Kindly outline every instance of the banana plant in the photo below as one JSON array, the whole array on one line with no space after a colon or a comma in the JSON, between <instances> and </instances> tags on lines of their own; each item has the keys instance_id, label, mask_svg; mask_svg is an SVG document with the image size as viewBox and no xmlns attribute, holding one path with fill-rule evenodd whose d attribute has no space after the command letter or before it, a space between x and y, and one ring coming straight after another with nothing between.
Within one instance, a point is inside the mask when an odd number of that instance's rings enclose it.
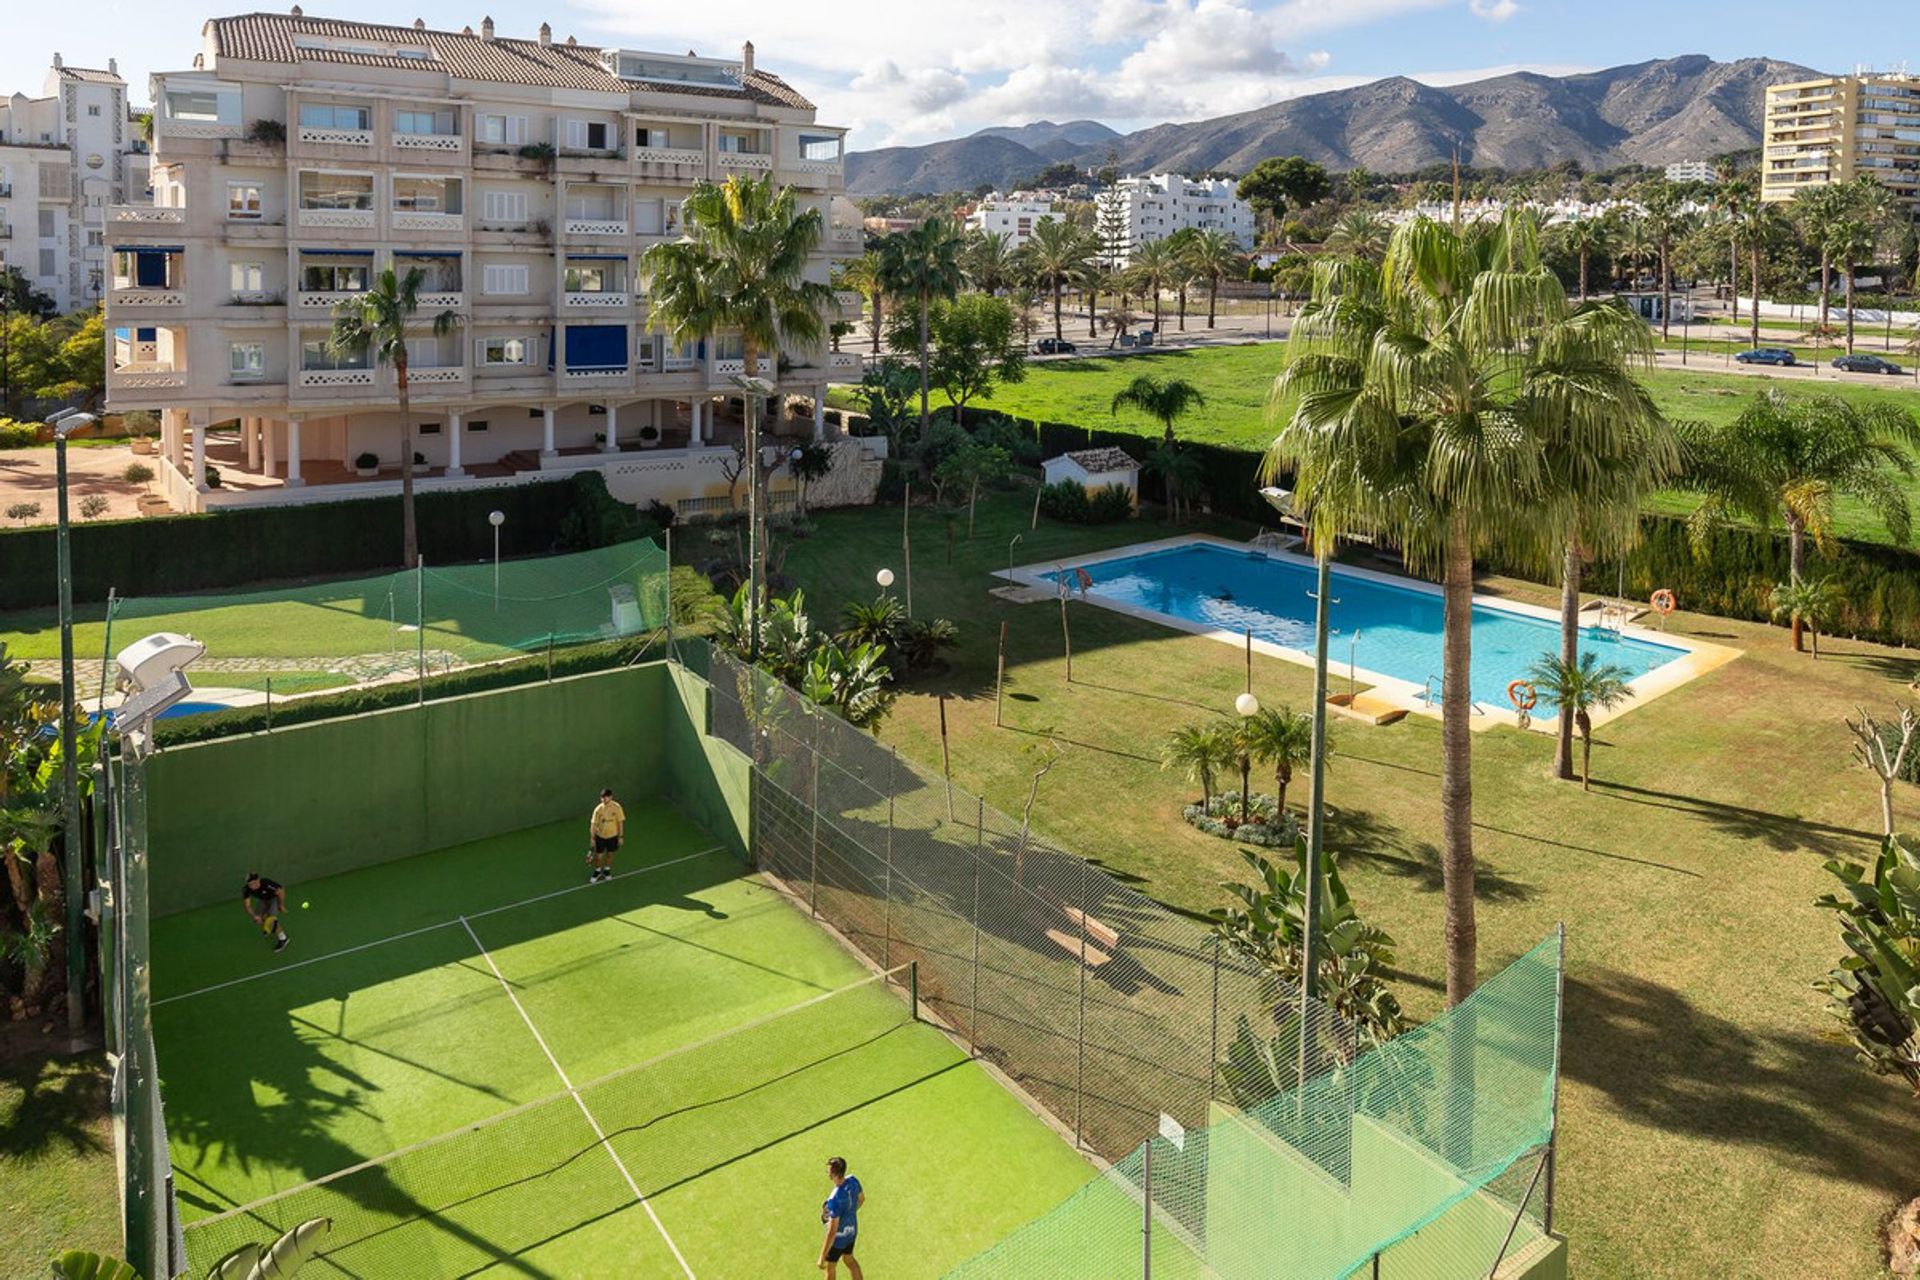
<instances>
[{"instance_id":1,"label":"banana plant","mask_svg":"<svg viewBox=\"0 0 1920 1280\"><path fill-rule=\"evenodd\" d=\"M52 1262L52 1274L55 1280L141 1280L139 1273L125 1261L94 1253L71 1249L59 1255Z\"/></svg>"},{"instance_id":2,"label":"banana plant","mask_svg":"<svg viewBox=\"0 0 1920 1280\"><path fill-rule=\"evenodd\" d=\"M255 1242L242 1245L218 1261L207 1274L206 1280L289 1280L311 1258L332 1229L332 1220L324 1217L304 1221L282 1235L273 1245L264 1248ZM51 1264L54 1280L143 1280L138 1271L123 1260L89 1252L74 1250L59 1255Z\"/></svg>"},{"instance_id":3,"label":"banana plant","mask_svg":"<svg viewBox=\"0 0 1920 1280\"><path fill-rule=\"evenodd\" d=\"M1842 939L1850 954L1816 987L1830 997L1828 1009L1847 1028L1835 1036L1852 1044L1867 1067L1877 1074L1900 1076L1920 1095L1920 854L1894 837L1887 837L1875 859L1867 866L1839 860L1828 861L1826 869L1841 881L1841 891L1821 896L1816 903L1840 914Z\"/></svg>"}]
</instances>

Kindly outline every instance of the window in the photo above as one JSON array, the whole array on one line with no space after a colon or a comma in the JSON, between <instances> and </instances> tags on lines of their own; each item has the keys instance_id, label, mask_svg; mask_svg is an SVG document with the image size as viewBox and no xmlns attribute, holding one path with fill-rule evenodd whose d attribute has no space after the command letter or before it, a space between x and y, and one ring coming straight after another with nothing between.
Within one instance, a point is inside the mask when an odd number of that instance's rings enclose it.
<instances>
[{"instance_id":1,"label":"window","mask_svg":"<svg viewBox=\"0 0 1920 1280\"><path fill-rule=\"evenodd\" d=\"M483 270L482 292L486 294L525 294L529 292L529 266L522 264L487 264Z\"/></svg>"},{"instance_id":2,"label":"window","mask_svg":"<svg viewBox=\"0 0 1920 1280\"><path fill-rule=\"evenodd\" d=\"M636 126L634 145L638 148L664 148L669 146L669 131L663 128L656 127Z\"/></svg>"},{"instance_id":3,"label":"window","mask_svg":"<svg viewBox=\"0 0 1920 1280\"><path fill-rule=\"evenodd\" d=\"M392 187L392 206L395 210L455 214L462 213L461 186L458 180L394 176Z\"/></svg>"},{"instance_id":4,"label":"window","mask_svg":"<svg viewBox=\"0 0 1920 1280\"><path fill-rule=\"evenodd\" d=\"M488 113L477 115L475 122L476 139L481 142L494 145L515 146L523 145L527 139L528 117Z\"/></svg>"},{"instance_id":5,"label":"window","mask_svg":"<svg viewBox=\"0 0 1920 1280\"><path fill-rule=\"evenodd\" d=\"M43 277L49 277L56 274L55 257L55 250L42 247L39 251L39 274Z\"/></svg>"},{"instance_id":6,"label":"window","mask_svg":"<svg viewBox=\"0 0 1920 1280\"><path fill-rule=\"evenodd\" d=\"M802 159L830 161L839 159L841 155L842 139L837 135L816 135L800 134L797 139L799 154Z\"/></svg>"},{"instance_id":7,"label":"window","mask_svg":"<svg viewBox=\"0 0 1920 1280\"><path fill-rule=\"evenodd\" d=\"M369 266L359 262L303 262L301 290L308 292L334 293L364 292L368 288Z\"/></svg>"},{"instance_id":8,"label":"window","mask_svg":"<svg viewBox=\"0 0 1920 1280\"><path fill-rule=\"evenodd\" d=\"M88 231L88 247L93 248L104 247L104 233L100 231Z\"/></svg>"},{"instance_id":9,"label":"window","mask_svg":"<svg viewBox=\"0 0 1920 1280\"><path fill-rule=\"evenodd\" d=\"M525 337L493 337L478 339L479 363L483 366L503 366L524 365L530 362L529 343ZM472 429L485 429L485 423L473 424Z\"/></svg>"},{"instance_id":10,"label":"window","mask_svg":"<svg viewBox=\"0 0 1920 1280\"><path fill-rule=\"evenodd\" d=\"M717 149L723 153L746 154L759 153L756 137L750 133L723 130L717 134Z\"/></svg>"},{"instance_id":11,"label":"window","mask_svg":"<svg viewBox=\"0 0 1920 1280\"><path fill-rule=\"evenodd\" d=\"M527 191L486 190L482 192L483 204L482 221L492 224L523 224L529 219L529 199Z\"/></svg>"},{"instance_id":12,"label":"window","mask_svg":"<svg viewBox=\"0 0 1920 1280\"><path fill-rule=\"evenodd\" d=\"M230 285L233 292L239 295L258 294L264 292L264 275L263 264L258 262L232 262L230 266Z\"/></svg>"},{"instance_id":13,"label":"window","mask_svg":"<svg viewBox=\"0 0 1920 1280\"><path fill-rule=\"evenodd\" d=\"M396 133L407 134L452 136L457 133L456 114L450 109L438 110L399 110L395 112L393 129Z\"/></svg>"},{"instance_id":14,"label":"window","mask_svg":"<svg viewBox=\"0 0 1920 1280\"><path fill-rule=\"evenodd\" d=\"M436 422L421 422L419 426L419 433L424 436L443 434L443 424Z\"/></svg>"},{"instance_id":15,"label":"window","mask_svg":"<svg viewBox=\"0 0 1920 1280\"><path fill-rule=\"evenodd\" d=\"M168 118L186 122L218 123L222 118L222 95L214 91L200 90L168 91L165 96L166 114Z\"/></svg>"},{"instance_id":16,"label":"window","mask_svg":"<svg viewBox=\"0 0 1920 1280\"><path fill-rule=\"evenodd\" d=\"M374 178L369 174L347 174L304 170L300 175L300 208L312 210L357 210L370 211L373 207Z\"/></svg>"},{"instance_id":17,"label":"window","mask_svg":"<svg viewBox=\"0 0 1920 1280\"><path fill-rule=\"evenodd\" d=\"M609 150L609 126L603 122L570 119L565 122L566 130L566 148L574 150Z\"/></svg>"},{"instance_id":18,"label":"window","mask_svg":"<svg viewBox=\"0 0 1920 1280\"><path fill-rule=\"evenodd\" d=\"M230 372L235 379L256 379L262 377L265 371L265 348L263 343L257 342L233 343L230 348Z\"/></svg>"},{"instance_id":19,"label":"window","mask_svg":"<svg viewBox=\"0 0 1920 1280\"><path fill-rule=\"evenodd\" d=\"M88 105L87 112L89 117L98 118L101 114L101 108L97 105Z\"/></svg>"},{"instance_id":20,"label":"window","mask_svg":"<svg viewBox=\"0 0 1920 1280\"><path fill-rule=\"evenodd\" d=\"M663 216L663 202L660 198L636 200L634 206L634 219L635 231L642 235L656 235L661 233L664 225Z\"/></svg>"},{"instance_id":21,"label":"window","mask_svg":"<svg viewBox=\"0 0 1920 1280\"><path fill-rule=\"evenodd\" d=\"M569 293L596 293L617 291L613 264L596 263L589 265L569 264L565 270L565 290Z\"/></svg>"},{"instance_id":22,"label":"window","mask_svg":"<svg viewBox=\"0 0 1920 1280\"><path fill-rule=\"evenodd\" d=\"M470 420L465 423L465 429L470 433L486 432L490 425L488 420Z\"/></svg>"},{"instance_id":23,"label":"window","mask_svg":"<svg viewBox=\"0 0 1920 1280\"><path fill-rule=\"evenodd\" d=\"M716 359L744 359L744 340L739 334L717 336L714 340L714 354Z\"/></svg>"},{"instance_id":24,"label":"window","mask_svg":"<svg viewBox=\"0 0 1920 1280\"><path fill-rule=\"evenodd\" d=\"M318 103L306 103L301 105L299 115L300 126L308 128L364 131L370 129L371 113L369 107Z\"/></svg>"},{"instance_id":25,"label":"window","mask_svg":"<svg viewBox=\"0 0 1920 1280\"><path fill-rule=\"evenodd\" d=\"M261 185L257 183L228 182L227 217L231 220L257 220L263 216L263 193Z\"/></svg>"},{"instance_id":26,"label":"window","mask_svg":"<svg viewBox=\"0 0 1920 1280\"><path fill-rule=\"evenodd\" d=\"M302 341L302 369L310 371L319 370L366 369L371 368L369 352L364 351L340 351L335 349L329 336L318 337Z\"/></svg>"},{"instance_id":27,"label":"window","mask_svg":"<svg viewBox=\"0 0 1920 1280\"><path fill-rule=\"evenodd\" d=\"M651 370L655 368L658 343L657 335L642 332L635 337L635 366L640 369Z\"/></svg>"},{"instance_id":28,"label":"window","mask_svg":"<svg viewBox=\"0 0 1920 1280\"><path fill-rule=\"evenodd\" d=\"M38 210L38 220L39 234L43 239L57 236L56 217L56 209L43 207ZM51 274L49 270L41 274Z\"/></svg>"}]
</instances>

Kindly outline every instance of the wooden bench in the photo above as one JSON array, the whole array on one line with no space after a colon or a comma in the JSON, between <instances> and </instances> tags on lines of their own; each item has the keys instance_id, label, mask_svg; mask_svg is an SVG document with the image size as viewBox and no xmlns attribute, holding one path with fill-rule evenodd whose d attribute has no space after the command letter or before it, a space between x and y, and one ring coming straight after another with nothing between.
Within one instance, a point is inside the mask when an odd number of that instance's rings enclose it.
<instances>
[{"instance_id":1,"label":"wooden bench","mask_svg":"<svg viewBox=\"0 0 1920 1280\"><path fill-rule=\"evenodd\" d=\"M1064 913L1077 930L1084 928L1085 934L1090 942L1096 942L1110 950L1117 950L1120 940L1118 932L1105 924L1073 907L1063 907Z\"/></svg>"},{"instance_id":2,"label":"wooden bench","mask_svg":"<svg viewBox=\"0 0 1920 1280\"><path fill-rule=\"evenodd\" d=\"M1073 928L1072 932L1058 929L1046 929L1047 938L1089 968L1097 968L1111 961L1120 941L1119 932L1074 907L1063 907L1063 911Z\"/></svg>"},{"instance_id":3,"label":"wooden bench","mask_svg":"<svg viewBox=\"0 0 1920 1280\"><path fill-rule=\"evenodd\" d=\"M1082 951L1082 939L1076 934L1069 934L1057 929L1049 929L1044 932L1046 937L1089 968L1097 968L1109 962L1112 956L1096 947L1089 941Z\"/></svg>"}]
</instances>

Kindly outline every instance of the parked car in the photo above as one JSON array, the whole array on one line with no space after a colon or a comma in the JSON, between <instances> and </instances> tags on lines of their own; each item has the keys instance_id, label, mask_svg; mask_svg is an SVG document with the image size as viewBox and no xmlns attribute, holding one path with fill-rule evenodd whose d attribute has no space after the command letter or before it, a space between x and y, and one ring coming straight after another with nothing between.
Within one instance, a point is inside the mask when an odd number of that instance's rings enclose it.
<instances>
[{"instance_id":1,"label":"parked car","mask_svg":"<svg viewBox=\"0 0 1920 1280\"><path fill-rule=\"evenodd\" d=\"M1784 348L1770 347L1760 347L1736 353L1733 358L1737 362L1745 364L1755 364L1781 366L1796 366L1798 362L1792 351Z\"/></svg>"},{"instance_id":2,"label":"parked car","mask_svg":"<svg viewBox=\"0 0 1920 1280\"><path fill-rule=\"evenodd\" d=\"M1900 365L1878 356L1862 354L1836 356L1831 362L1832 367L1841 371L1899 376L1906 372Z\"/></svg>"},{"instance_id":3,"label":"parked car","mask_svg":"<svg viewBox=\"0 0 1920 1280\"><path fill-rule=\"evenodd\" d=\"M1060 338L1043 338L1034 344L1034 352L1041 355L1058 354L1074 354L1078 349L1073 342Z\"/></svg>"}]
</instances>

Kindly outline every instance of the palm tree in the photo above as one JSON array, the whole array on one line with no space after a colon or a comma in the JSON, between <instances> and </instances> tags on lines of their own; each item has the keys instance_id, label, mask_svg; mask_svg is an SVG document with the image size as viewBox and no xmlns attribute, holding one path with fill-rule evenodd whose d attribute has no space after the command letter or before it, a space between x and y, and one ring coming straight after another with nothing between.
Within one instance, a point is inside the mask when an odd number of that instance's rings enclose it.
<instances>
[{"instance_id":1,"label":"palm tree","mask_svg":"<svg viewBox=\"0 0 1920 1280\"><path fill-rule=\"evenodd\" d=\"M1584 302L1589 298L1589 265L1592 258L1598 257L1604 260L1611 256L1617 233L1617 224L1613 218L1604 215L1597 217L1578 217L1560 225L1560 235L1568 250L1577 256L1579 267L1579 301Z\"/></svg>"},{"instance_id":2,"label":"palm tree","mask_svg":"<svg viewBox=\"0 0 1920 1280\"><path fill-rule=\"evenodd\" d=\"M371 355L377 364L393 366L401 421L400 441L404 567L412 568L419 562L414 485L414 454L411 417L408 336L418 310L420 288L426 277L424 270L415 266L402 277L390 268L381 272L371 289L336 307L328 346L336 353L359 356ZM455 311L443 311L430 322L435 337L449 333L460 321Z\"/></svg>"},{"instance_id":3,"label":"palm tree","mask_svg":"<svg viewBox=\"0 0 1920 1280\"><path fill-rule=\"evenodd\" d=\"M1443 583L1442 807L1448 1003L1463 1001L1475 986L1477 942L1471 788L1471 609L1475 553L1514 544L1557 499L1547 451L1557 433L1621 407L1614 379L1569 376L1561 360L1590 341L1591 309L1576 310L1540 259L1537 229L1531 217L1512 211L1497 223L1452 227L1420 217L1397 227L1382 265L1339 259L1317 264L1312 299L1295 321L1290 364L1276 382L1274 410L1282 425L1267 457L1267 475L1289 470L1318 544L1328 546L1337 532L1368 532L1394 541L1414 568L1438 571Z\"/></svg>"},{"instance_id":4,"label":"palm tree","mask_svg":"<svg viewBox=\"0 0 1920 1280\"><path fill-rule=\"evenodd\" d=\"M1855 281L1858 264L1873 253L1876 246L1876 238L1872 229L1864 219L1845 215L1829 225L1822 251L1842 266L1845 275L1844 284L1846 317L1845 348L1850 355L1854 352L1856 338Z\"/></svg>"},{"instance_id":5,"label":"palm tree","mask_svg":"<svg viewBox=\"0 0 1920 1280\"><path fill-rule=\"evenodd\" d=\"M1747 252L1752 298L1750 341L1756 347L1760 342L1760 318L1759 313L1763 260L1767 248L1785 232L1787 223L1781 205L1760 201L1751 182L1723 184L1720 193L1722 217L1735 244L1744 246ZM1737 267L1734 293L1737 299Z\"/></svg>"},{"instance_id":6,"label":"palm tree","mask_svg":"<svg viewBox=\"0 0 1920 1280\"><path fill-rule=\"evenodd\" d=\"M1154 447L1142 462L1143 473L1160 476L1167 498L1170 514L1175 524L1181 520L1183 509L1189 499L1199 490L1202 477L1202 465L1198 455L1173 443L1162 442Z\"/></svg>"},{"instance_id":7,"label":"palm tree","mask_svg":"<svg viewBox=\"0 0 1920 1280\"><path fill-rule=\"evenodd\" d=\"M1796 636L1803 627L1811 634L1812 657L1818 659L1818 636L1837 615L1845 597L1842 588L1833 578L1823 578L1776 584L1769 596L1770 611L1775 618L1789 617Z\"/></svg>"},{"instance_id":8,"label":"palm tree","mask_svg":"<svg viewBox=\"0 0 1920 1280\"><path fill-rule=\"evenodd\" d=\"M1276 813L1284 813L1288 790L1295 771L1311 765L1312 718L1285 705L1275 708L1264 708L1247 722L1246 731L1254 759L1273 765L1276 790Z\"/></svg>"},{"instance_id":9,"label":"palm tree","mask_svg":"<svg viewBox=\"0 0 1920 1280\"><path fill-rule=\"evenodd\" d=\"M1843 496L1858 500L1881 519L1897 544L1906 545L1912 532L1912 508L1903 482L1915 476L1914 448L1920 448L1920 422L1912 413L1885 403L1857 404L1833 395L1789 396L1777 390L1760 394L1731 424L1691 423L1680 426L1683 464L1679 483L1704 497L1688 520L1697 551L1704 553L1712 530L1731 517L1765 526L1780 518L1788 531L1790 583L1799 584L1805 577L1805 543L1809 538L1825 552L1834 546L1834 501ZM1801 625L1794 623L1795 650L1802 648Z\"/></svg>"},{"instance_id":10,"label":"palm tree","mask_svg":"<svg viewBox=\"0 0 1920 1280\"><path fill-rule=\"evenodd\" d=\"M1818 248L1820 255L1820 279L1818 317L1817 324L1823 330L1829 322L1833 261L1832 248L1833 232L1844 211L1845 196L1843 186L1828 183L1804 188L1795 193L1791 206L1792 214L1798 224L1804 241Z\"/></svg>"},{"instance_id":11,"label":"palm tree","mask_svg":"<svg viewBox=\"0 0 1920 1280\"><path fill-rule=\"evenodd\" d=\"M1638 272L1648 263L1657 260L1658 246L1651 224L1642 214L1625 218L1614 241L1614 249L1625 269L1625 273L1630 283L1637 283Z\"/></svg>"},{"instance_id":12,"label":"palm tree","mask_svg":"<svg viewBox=\"0 0 1920 1280\"><path fill-rule=\"evenodd\" d=\"M1035 324L1034 310L1036 297L1031 287L1020 285L1009 289L1005 299L1013 309L1017 326L1021 332L1023 348L1031 346Z\"/></svg>"},{"instance_id":13,"label":"palm tree","mask_svg":"<svg viewBox=\"0 0 1920 1280\"><path fill-rule=\"evenodd\" d=\"M1065 287L1085 282L1091 272L1095 246L1092 238L1087 232L1063 219L1049 219L1039 223L1022 251L1027 260L1027 268L1035 282L1049 290L1051 294L1055 340L1062 340L1062 294Z\"/></svg>"},{"instance_id":14,"label":"palm tree","mask_svg":"<svg viewBox=\"0 0 1920 1280\"><path fill-rule=\"evenodd\" d=\"M1218 293L1223 278L1244 275L1246 261L1233 237L1223 230L1211 229L1201 232L1190 245L1187 258L1195 274L1206 282L1209 290L1207 327L1212 330L1216 325Z\"/></svg>"},{"instance_id":15,"label":"palm tree","mask_svg":"<svg viewBox=\"0 0 1920 1280\"><path fill-rule=\"evenodd\" d=\"M1384 217L1371 211L1356 209L1343 214L1329 230L1323 244L1325 251L1344 256L1376 261L1383 258L1391 236L1391 226Z\"/></svg>"},{"instance_id":16,"label":"palm tree","mask_svg":"<svg viewBox=\"0 0 1920 1280\"><path fill-rule=\"evenodd\" d=\"M881 352L885 290L880 253L870 248L860 257L841 267L840 276L843 287L857 290L864 295L871 308L871 348L873 357L877 360Z\"/></svg>"},{"instance_id":17,"label":"palm tree","mask_svg":"<svg viewBox=\"0 0 1920 1280\"><path fill-rule=\"evenodd\" d=\"M1015 274L1015 252L1010 236L1005 233L983 231L969 237L965 245L962 262L965 276L975 289L988 294L996 294L1010 284Z\"/></svg>"},{"instance_id":18,"label":"palm tree","mask_svg":"<svg viewBox=\"0 0 1920 1280\"><path fill-rule=\"evenodd\" d=\"M890 293L914 300L918 307L918 358L921 393L920 427L923 440L929 428L930 347L929 330L931 303L936 299L949 299L957 295L963 281L960 259L962 242L958 226L949 219L933 216L916 228L888 236L882 243L882 276Z\"/></svg>"},{"instance_id":19,"label":"palm tree","mask_svg":"<svg viewBox=\"0 0 1920 1280\"><path fill-rule=\"evenodd\" d=\"M823 316L833 297L829 285L804 278L811 256L820 242L824 225L819 209L801 210L791 187L774 188L770 178L754 180L736 174L721 185L697 182L683 205L683 238L651 247L640 258L653 321L677 342L711 339L717 333L740 335L747 378L756 376L762 354L819 345L826 328ZM744 445L749 467L749 661L758 659L758 626L766 580L765 467L761 465L760 416L762 392L743 387Z\"/></svg>"},{"instance_id":20,"label":"palm tree","mask_svg":"<svg viewBox=\"0 0 1920 1280\"><path fill-rule=\"evenodd\" d=\"M1685 233L1692 219L1685 210L1683 196L1673 184L1662 181L1654 185L1644 199L1646 227L1657 248L1661 298L1661 335L1664 342L1669 336L1669 315L1671 307L1671 252L1675 238Z\"/></svg>"},{"instance_id":21,"label":"palm tree","mask_svg":"<svg viewBox=\"0 0 1920 1280\"><path fill-rule=\"evenodd\" d=\"M1591 712L1612 710L1631 696L1628 673L1624 668L1611 664L1600 664L1596 654L1590 651L1580 656L1578 663L1569 663L1556 656L1542 655L1529 670L1528 677L1543 694L1560 706L1563 712L1570 711L1579 731L1582 747L1580 778L1583 791L1590 791L1590 762L1592 739Z\"/></svg>"},{"instance_id":22,"label":"palm tree","mask_svg":"<svg viewBox=\"0 0 1920 1280\"><path fill-rule=\"evenodd\" d=\"M1142 291L1151 295L1153 330L1156 336L1161 330L1162 291L1174 274L1177 261L1177 251L1164 240L1156 240L1137 245L1131 256L1129 273Z\"/></svg>"},{"instance_id":23,"label":"palm tree","mask_svg":"<svg viewBox=\"0 0 1920 1280\"><path fill-rule=\"evenodd\" d=\"M1231 726L1221 723L1196 723L1183 726L1171 732L1161 746L1162 769L1180 768L1187 778L1202 787L1202 809L1210 806L1217 771L1230 766L1235 760L1235 746L1230 735Z\"/></svg>"},{"instance_id":24,"label":"palm tree","mask_svg":"<svg viewBox=\"0 0 1920 1280\"><path fill-rule=\"evenodd\" d=\"M1178 378L1162 379L1150 374L1140 374L1112 397L1109 411L1116 416L1121 408L1128 407L1141 411L1162 424L1165 444L1170 446L1176 443L1174 425L1177 420L1193 409L1204 407L1206 401L1202 392L1189 382Z\"/></svg>"}]
</instances>

